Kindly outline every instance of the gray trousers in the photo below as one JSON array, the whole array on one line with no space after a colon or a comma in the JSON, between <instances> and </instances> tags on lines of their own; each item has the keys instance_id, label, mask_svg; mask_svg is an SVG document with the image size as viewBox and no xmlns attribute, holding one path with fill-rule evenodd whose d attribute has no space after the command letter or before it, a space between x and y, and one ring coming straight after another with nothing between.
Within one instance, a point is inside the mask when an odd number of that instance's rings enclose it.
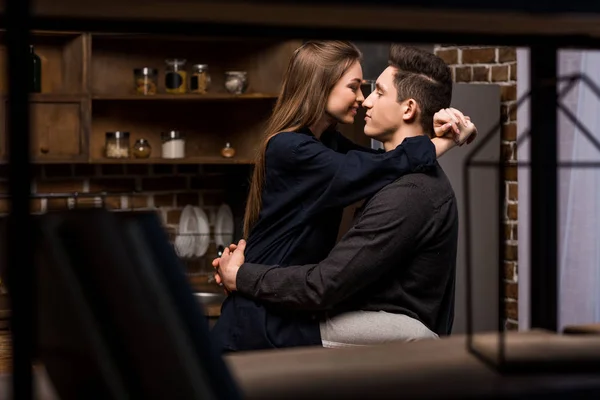
<instances>
[{"instance_id":1,"label":"gray trousers","mask_svg":"<svg viewBox=\"0 0 600 400\"><path fill-rule=\"evenodd\" d=\"M394 314L381 311L376 312L368 311L354 311L340 314L321 322L320 327L323 347L332 348L375 345L393 341L411 341L425 339L437 339L438 335L433 332L422 323L415 319L402 314Z\"/></svg>"}]
</instances>

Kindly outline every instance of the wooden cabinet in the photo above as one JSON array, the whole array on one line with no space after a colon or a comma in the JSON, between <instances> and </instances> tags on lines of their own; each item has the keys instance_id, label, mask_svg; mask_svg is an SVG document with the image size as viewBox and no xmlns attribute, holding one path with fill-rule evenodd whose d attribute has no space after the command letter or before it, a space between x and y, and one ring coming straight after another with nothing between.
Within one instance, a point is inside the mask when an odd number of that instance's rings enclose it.
<instances>
[{"instance_id":1,"label":"wooden cabinet","mask_svg":"<svg viewBox=\"0 0 600 400\"><path fill-rule=\"evenodd\" d=\"M30 127L31 135L31 153L34 159L40 161L63 161L67 160L82 161L86 160L86 152L82 127L82 117L84 112L83 101L45 102L32 101L30 109L31 123Z\"/></svg>"},{"instance_id":2,"label":"wooden cabinet","mask_svg":"<svg viewBox=\"0 0 600 400\"><path fill-rule=\"evenodd\" d=\"M40 163L70 162L111 163L166 163L251 164L257 147L261 140L264 125L275 103L289 58L301 42L270 39L180 37L139 34L106 34L46 32L32 32L32 43L42 62L42 93L31 95L31 148L33 160ZM185 59L188 77L194 64L207 64L212 81L207 94L166 94L164 90L166 58ZM104 156L105 133L111 131L130 131L130 145L142 138L151 142L152 154L149 159L109 159ZM186 158L171 160L161 158L161 133L170 130L182 131L186 140ZM139 95L134 92L134 68L150 67L158 70L158 94L150 96ZM248 88L242 96L227 93L224 83L225 71L240 70L247 72ZM0 157L6 160L6 121L7 105L5 100L0 108L0 144ZM0 31L0 75L6 76L6 54L3 36ZM229 142L236 150L235 158L222 158L220 151ZM6 93L6 82L0 79L0 93Z\"/></svg>"}]
</instances>

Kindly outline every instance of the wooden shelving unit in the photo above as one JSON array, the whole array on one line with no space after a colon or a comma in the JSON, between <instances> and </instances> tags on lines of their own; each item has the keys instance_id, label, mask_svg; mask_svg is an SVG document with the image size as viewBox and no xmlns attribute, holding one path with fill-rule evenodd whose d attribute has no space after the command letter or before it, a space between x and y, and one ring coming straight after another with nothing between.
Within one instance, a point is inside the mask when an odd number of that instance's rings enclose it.
<instances>
[{"instance_id":1,"label":"wooden shelving unit","mask_svg":"<svg viewBox=\"0 0 600 400\"><path fill-rule=\"evenodd\" d=\"M160 35L112 34L98 34L82 32L32 32L32 44L42 60L42 93L30 95L31 109L31 154L35 163L97 163L116 164L120 163L185 164L251 164L266 121L276 100L287 61L301 41L267 40L232 38L222 40L200 37L181 37ZM208 64L212 82L207 94L166 94L164 88L165 58L187 59L186 68L189 76L192 64ZM130 144L141 138L147 139L152 147L151 157L147 159L109 159L104 156L105 134L109 131L130 131ZM161 146L160 133L168 130L178 130L184 133L186 141L186 158L173 160L160 158ZM147 96L135 94L133 70L142 67L158 68L158 94ZM248 90L240 96L227 93L224 87L224 72L229 70L245 70L248 75ZM0 31L0 76L6 76L5 35ZM6 162L6 122L0 125L0 162ZM228 141L236 150L235 158L220 157L220 150ZM0 108L0 119L6 121L6 96ZM0 82L0 93L7 93L6 81Z\"/></svg>"}]
</instances>

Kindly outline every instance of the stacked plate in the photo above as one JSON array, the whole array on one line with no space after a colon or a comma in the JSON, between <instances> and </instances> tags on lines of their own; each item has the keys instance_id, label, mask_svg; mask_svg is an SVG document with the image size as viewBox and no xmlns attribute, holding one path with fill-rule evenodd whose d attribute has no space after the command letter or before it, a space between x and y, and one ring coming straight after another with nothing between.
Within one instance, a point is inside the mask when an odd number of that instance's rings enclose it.
<instances>
[{"instance_id":1,"label":"stacked plate","mask_svg":"<svg viewBox=\"0 0 600 400\"><path fill-rule=\"evenodd\" d=\"M194 206L188 205L183 209L179 223L179 231L174 243L177 254L181 257L202 257L207 251L210 240L210 230L208 217L202 209Z\"/></svg>"},{"instance_id":2,"label":"stacked plate","mask_svg":"<svg viewBox=\"0 0 600 400\"><path fill-rule=\"evenodd\" d=\"M222 204L218 210L217 215L215 221L215 240L217 248L220 246L226 247L232 243L233 239L234 227L234 223L232 211L230 207L226 204Z\"/></svg>"}]
</instances>

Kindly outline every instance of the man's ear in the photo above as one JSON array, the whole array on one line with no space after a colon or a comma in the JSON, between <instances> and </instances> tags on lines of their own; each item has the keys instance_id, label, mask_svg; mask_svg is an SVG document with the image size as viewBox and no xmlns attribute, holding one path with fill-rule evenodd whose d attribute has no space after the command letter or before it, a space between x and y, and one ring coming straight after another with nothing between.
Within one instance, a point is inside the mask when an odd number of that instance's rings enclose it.
<instances>
[{"instance_id":1,"label":"man's ear","mask_svg":"<svg viewBox=\"0 0 600 400\"><path fill-rule=\"evenodd\" d=\"M415 121L417 117L418 107L417 103L414 99L410 98L410 99L405 100L402 106L402 117L405 122L411 122Z\"/></svg>"}]
</instances>

